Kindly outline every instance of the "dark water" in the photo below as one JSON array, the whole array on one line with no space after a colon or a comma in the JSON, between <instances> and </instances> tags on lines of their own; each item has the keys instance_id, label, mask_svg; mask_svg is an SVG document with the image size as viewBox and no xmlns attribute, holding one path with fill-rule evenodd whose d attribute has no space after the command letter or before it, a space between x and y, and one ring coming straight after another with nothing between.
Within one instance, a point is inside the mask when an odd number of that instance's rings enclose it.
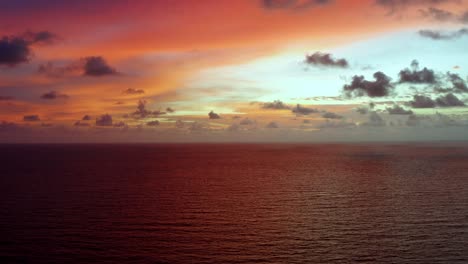
<instances>
[{"instance_id":1,"label":"dark water","mask_svg":"<svg viewBox=\"0 0 468 264\"><path fill-rule=\"evenodd\" d=\"M468 146L397 145L368 145L42 145L0 145L0 263L310 263L468 263Z\"/></svg>"}]
</instances>

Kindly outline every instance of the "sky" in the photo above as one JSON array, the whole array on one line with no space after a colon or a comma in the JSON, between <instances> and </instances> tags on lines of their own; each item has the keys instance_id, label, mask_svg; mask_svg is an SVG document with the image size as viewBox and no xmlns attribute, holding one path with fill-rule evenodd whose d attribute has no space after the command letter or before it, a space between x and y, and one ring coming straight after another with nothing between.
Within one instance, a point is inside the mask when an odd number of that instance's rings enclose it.
<instances>
[{"instance_id":1,"label":"sky","mask_svg":"<svg viewBox=\"0 0 468 264\"><path fill-rule=\"evenodd\" d=\"M468 55L465 48L468 43L468 0L216 0L94 0L70 1L48 0L0 0L0 143L56 142L296 142L423 141L468 140Z\"/></svg>"}]
</instances>

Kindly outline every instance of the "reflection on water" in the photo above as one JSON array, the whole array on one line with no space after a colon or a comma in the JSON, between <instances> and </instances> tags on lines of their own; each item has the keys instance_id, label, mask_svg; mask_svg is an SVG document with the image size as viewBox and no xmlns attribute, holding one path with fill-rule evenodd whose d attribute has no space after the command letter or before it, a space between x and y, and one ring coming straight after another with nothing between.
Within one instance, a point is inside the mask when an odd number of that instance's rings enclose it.
<instances>
[{"instance_id":1,"label":"reflection on water","mask_svg":"<svg viewBox=\"0 0 468 264\"><path fill-rule=\"evenodd\" d=\"M0 260L4 263L12 262L57 263L85 262L230 263L468 263L468 146L393 145L221 145L43 145L1 146L0 191Z\"/></svg>"}]
</instances>

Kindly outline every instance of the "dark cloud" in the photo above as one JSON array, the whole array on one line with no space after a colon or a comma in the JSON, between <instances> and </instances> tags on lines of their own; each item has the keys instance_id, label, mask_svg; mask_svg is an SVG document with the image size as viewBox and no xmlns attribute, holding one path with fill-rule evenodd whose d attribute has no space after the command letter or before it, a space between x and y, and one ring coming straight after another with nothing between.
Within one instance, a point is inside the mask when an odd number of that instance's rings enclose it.
<instances>
[{"instance_id":1,"label":"dark cloud","mask_svg":"<svg viewBox=\"0 0 468 264\"><path fill-rule=\"evenodd\" d=\"M82 120L84 121L88 121L91 120L91 116L90 115L87 115L83 116Z\"/></svg>"},{"instance_id":2,"label":"dark cloud","mask_svg":"<svg viewBox=\"0 0 468 264\"><path fill-rule=\"evenodd\" d=\"M125 94L135 95L136 94L144 94L145 92L144 90L140 89L129 88L125 90L122 92Z\"/></svg>"},{"instance_id":3,"label":"dark cloud","mask_svg":"<svg viewBox=\"0 0 468 264\"><path fill-rule=\"evenodd\" d=\"M317 53L315 53L311 55L306 55L305 63L309 65L320 66L331 67L348 68L349 66L349 62L345 59L334 59L331 54L327 53L315 52Z\"/></svg>"},{"instance_id":4,"label":"dark cloud","mask_svg":"<svg viewBox=\"0 0 468 264\"><path fill-rule=\"evenodd\" d=\"M430 30L422 30L418 31L418 34L423 37L428 38L435 40L448 40L457 39L462 37L466 35L468 35L468 28L463 28L456 31L450 31Z\"/></svg>"},{"instance_id":5,"label":"dark cloud","mask_svg":"<svg viewBox=\"0 0 468 264\"><path fill-rule=\"evenodd\" d=\"M461 78L458 74L453 74L449 72L447 74L448 80L452 83L453 87L453 91L457 93L467 93L468 91L468 89L466 81Z\"/></svg>"},{"instance_id":6,"label":"dark cloud","mask_svg":"<svg viewBox=\"0 0 468 264\"><path fill-rule=\"evenodd\" d=\"M411 69L407 68L399 72L399 82L402 83L409 83L422 84L420 83L434 84L437 82L436 77L433 70L428 69L425 67L421 70L419 70L419 63L417 60L413 60L411 64Z\"/></svg>"},{"instance_id":7,"label":"dark cloud","mask_svg":"<svg viewBox=\"0 0 468 264\"><path fill-rule=\"evenodd\" d=\"M65 99L69 98L69 96L56 91L51 91L46 93L45 93L41 95L41 99L46 99L50 100L59 99Z\"/></svg>"},{"instance_id":8,"label":"dark cloud","mask_svg":"<svg viewBox=\"0 0 468 264\"><path fill-rule=\"evenodd\" d=\"M342 116L341 116L335 113L330 112L326 112L322 114L322 117L328 119L341 119L344 117Z\"/></svg>"},{"instance_id":9,"label":"dark cloud","mask_svg":"<svg viewBox=\"0 0 468 264\"><path fill-rule=\"evenodd\" d=\"M451 93L448 94L443 96L438 97L434 100L431 98L426 96L420 95L414 95L413 101L410 102L410 105L414 108L434 108L438 106L442 107L465 106L465 103L461 101L458 97Z\"/></svg>"},{"instance_id":10,"label":"dark cloud","mask_svg":"<svg viewBox=\"0 0 468 264\"><path fill-rule=\"evenodd\" d=\"M208 113L209 119L220 119L221 117L219 115L212 111L211 111Z\"/></svg>"},{"instance_id":11,"label":"dark cloud","mask_svg":"<svg viewBox=\"0 0 468 264\"><path fill-rule=\"evenodd\" d=\"M109 75L119 75L120 73L116 70L110 66L104 58L100 56L89 56L72 62L67 65L63 66L57 66L52 62L48 62L44 64L39 65L37 72L52 78L60 78L65 77L68 75L76 75L81 74L84 76L88 76L99 77ZM130 88L122 92L128 94L140 94L145 91L137 89Z\"/></svg>"},{"instance_id":12,"label":"dark cloud","mask_svg":"<svg viewBox=\"0 0 468 264\"><path fill-rule=\"evenodd\" d=\"M59 38L53 33L48 31L44 31L34 32L29 31L23 34L23 38L29 42L27 43L36 44L51 44L56 40Z\"/></svg>"},{"instance_id":13,"label":"dark cloud","mask_svg":"<svg viewBox=\"0 0 468 264\"><path fill-rule=\"evenodd\" d=\"M274 129L279 128L279 125L275 122L271 122L267 124L266 127L267 128Z\"/></svg>"},{"instance_id":14,"label":"dark cloud","mask_svg":"<svg viewBox=\"0 0 468 264\"><path fill-rule=\"evenodd\" d=\"M161 123L157 120L153 121L151 121L146 123L147 126L157 126Z\"/></svg>"},{"instance_id":15,"label":"dark cloud","mask_svg":"<svg viewBox=\"0 0 468 264\"><path fill-rule=\"evenodd\" d=\"M112 126L113 124L112 116L108 114L103 114L105 115L102 115L96 119L96 126Z\"/></svg>"},{"instance_id":16,"label":"dark cloud","mask_svg":"<svg viewBox=\"0 0 468 264\"><path fill-rule=\"evenodd\" d=\"M333 0L261 0L262 6L267 9L289 9L298 10L305 9L316 6L321 5L325 5L333 2Z\"/></svg>"},{"instance_id":17,"label":"dark cloud","mask_svg":"<svg viewBox=\"0 0 468 264\"><path fill-rule=\"evenodd\" d=\"M435 108L436 106L436 104L434 100L432 100L432 98L426 96L420 95L414 95L412 101L410 101L410 105L414 108Z\"/></svg>"},{"instance_id":18,"label":"dark cloud","mask_svg":"<svg viewBox=\"0 0 468 264\"><path fill-rule=\"evenodd\" d=\"M414 113L412 112L414 111L405 109L399 105L395 105L392 107L387 107L386 109L390 115L410 115Z\"/></svg>"},{"instance_id":19,"label":"dark cloud","mask_svg":"<svg viewBox=\"0 0 468 264\"><path fill-rule=\"evenodd\" d=\"M438 106L443 107L463 106L465 106L465 103L463 102L453 94L451 93L448 94L437 98L436 101L435 101Z\"/></svg>"},{"instance_id":20,"label":"dark cloud","mask_svg":"<svg viewBox=\"0 0 468 264\"><path fill-rule=\"evenodd\" d=\"M167 107L166 110L167 113L174 113L175 111L176 110L170 107Z\"/></svg>"},{"instance_id":21,"label":"dark cloud","mask_svg":"<svg viewBox=\"0 0 468 264\"><path fill-rule=\"evenodd\" d=\"M146 104L147 104L146 100L139 100L137 106L137 110L132 114L135 115L136 115L142 118L146 117L152 114L152 112L146 109Z\"/></svg>"},{"instance_id":22,"label":"dark cloud","mask_svg":"<svg viewBox=\"0 0 468 264\"><path fill-rule=\"evenodd\" d=\"M109 75L115 75L119 73L115 70L115 69L108 65L108 64L104 58L100 56L91 56L83 59L84 61L84 75L97 77Z\"/></svg>"},{"instance_id":23,"label":"dark cloud","mask_svg":"<svg viewBox=\"0 0 468 264\"><path fill-rule=\"evenodd\" d=\"M30 44L25 40L21 38L17 37L3 37L0 41L0 65L15 66L18 64L28 62L32 56L31 51L29 46Z\"/></svg>"},{"instance_id":24,"label":"dark cloud","mask_svg":"<svg viewBox=\"0 0 468 264\"><path fill-rule=\"evenodd\" d=\"M46 44L52 42L53 39L55 39L55 35L51 33L46 31L40 32L28 32L20 36L3 36L0 40L0 65L4 65L12 67L22 63L26 63L29 62L32 56L32 51L31 46L35 44Z\"/></svg>"},{"instance_id":25,"label":"dark cloud","mask_svg":"<svg viewBox=\"0 0 468 264\"><path fill-rule=\"evenodd\" d=\"M38 115L26 115L23 117L23 121L32 122L40 121L40 119Z\"/></svg>"},{"instance_id":26,"label":"dark cloud","mask_svg":"<svg viewBox=\"0 0 468 264\"><path fill-rule=\"evenodd\" d=\"M391 82L391 78L381 72L377 72L372 76L377 80L373 81L368 81L364 79L364 76L354 76L351 84L345 85L343 88L345 95L349 97L356 96L382 97L388 96L394 88Z\"/></svg>"},{"instance_id":27,"label":"dark cloud","mask_svg":"<svg viewBox=\"0 0 468 264\"><path fill-rule=\"evenodd\" d=\"M137 110L131 114L134 115L132 116L139 118L143 118L151 116L157 116L161 115L166 114L166 112L158 111L160 110L152 111L151 111L147 109L146 108L147 101L145 100L139 100L137 106Z\"/></svg>"},{"instance_id":28,"label":"dark cloud","mask_svg":"<svg viewBox=\"0 0 468 264\"><path fill-rule=\"evenodd\" d=\"M292 109L292 112L296 114L303 115L307 115L316 113L320 113L320 110L311 108L303 107L301 105L297 104L297 106Z\"/></svg>"},{"instance_id":29,"label":"dark cloud","mask_svg":"<svg viewBox=\"0 0 468 264\"><path fill-rule=\"evenodd\" d=\"M290 109L291 107L285 104L281 101L280 100L276 100L272 102L267 102L262 104L262 108L267 109L279 110L283 110Z\"/></svg>"},{"instance_id":30,"label":"dark cloud","mask_svg":"<svg viewBox=\"0 0 468 264\"><path fill-rule=\"evenodd\" d=\"M10 96L0 96L0 101L7 101L15 99L14 98Z\"/></svg>"}]
</instances>

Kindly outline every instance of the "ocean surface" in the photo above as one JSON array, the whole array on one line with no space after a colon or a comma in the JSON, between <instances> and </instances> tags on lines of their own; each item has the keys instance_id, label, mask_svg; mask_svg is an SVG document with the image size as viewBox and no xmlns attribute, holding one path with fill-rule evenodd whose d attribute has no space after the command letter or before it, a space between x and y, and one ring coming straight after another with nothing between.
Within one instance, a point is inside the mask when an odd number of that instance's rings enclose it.
<instances>
[{"instance_id":1,"label":"ocean surface","mask_svg":"<svg viewBox=\"0 0 468 264\"><path fill-rule=\"evenodd\" d=\"M468 145L448 144L327 144L320 145L278 144L102 145L0 145L0 263L425 263L468 263Z\"/></svg>"}]
</instances>

